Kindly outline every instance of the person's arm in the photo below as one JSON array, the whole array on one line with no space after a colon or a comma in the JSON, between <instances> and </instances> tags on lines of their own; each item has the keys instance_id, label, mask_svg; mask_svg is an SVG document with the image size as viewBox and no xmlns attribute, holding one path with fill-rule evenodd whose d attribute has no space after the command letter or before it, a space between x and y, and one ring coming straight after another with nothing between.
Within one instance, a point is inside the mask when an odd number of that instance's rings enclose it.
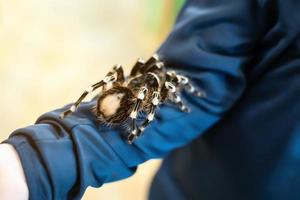
<instances>
[{"instance_id":1,"label":"person's arm","mask_svg":"<svg viewBox=\"0 0 300 200\"><path fill-rule=\"evenodd\" d=\"M9 144L0 144L0 199L3 200L27 200L29 196L26 182L25 177L21 163L18 155L13 146Z\"/></svg>"},{"instance_id":2,"label":"person's arm","mask_svg":"<svg viewBox=\"0 0 300 200\"><path fill-rule=\"evenodd\" d=\"M158 52L168 67L178 69L192 77L192 81L208 95L206 99L198 99L184 94L184 100L192 109L191 113L183 113L171 107L162 106L158 113L159 117L145 131L143 135L130 146L122 137L125 133L117 129L106 128L99 124L90 109L95 105L95 101L83 103L75 113L63 120L60 119L60 114L69 106L42 115L37 121L35 125L16 130L5 143L13 144L19 154L26 177L31 199L80 199L88 186L98 187L105 183L122 179L132 175L138 165L149 159L163 157L171 151L190 142L204 133L221 119L224 114L231 108L244 91L246 84L245 70L254 51L253 47L257 39L255 16L257 12L254 1L250 0L190 0L181 12L175 27L171 34Z\"/></svg>"}]
</instances>

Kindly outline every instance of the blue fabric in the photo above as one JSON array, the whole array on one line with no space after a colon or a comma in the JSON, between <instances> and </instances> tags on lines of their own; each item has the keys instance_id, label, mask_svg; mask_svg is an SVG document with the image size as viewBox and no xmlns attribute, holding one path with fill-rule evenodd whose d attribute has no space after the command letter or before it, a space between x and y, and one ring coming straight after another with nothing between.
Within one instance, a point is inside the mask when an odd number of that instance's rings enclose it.
<instances>
[{"instance_id":1,"label":"blue fabric","mask_svg":"<svg viewBox=\"0 0 300 200\"><path fill-rule=\"evenodd\" d=\"M260 0L189 0L180 13L173 31L158 52L168 66L189 75L197 87L206 91L207 99L194 98L184 93L184 100L193 110L188 115L170 107L164 106L159 110L157 119L132 146L123 141L123 132L117 129L110 129L99 125L90 110L96 100L82 104L77 112L63 120L58 119L64 108L49 112L41 116L34 125L17 130L5 142L14 145L21 158L30 192L30 199L80 199L88 185L98 187L105 183L122 179L133 174L137 165L152 158L165 158L165 162L154 181L150 199L293 199L299 199L297 188L300 178L299 162L300 156L300 123L300 106L299 102L300 84L299 38L300 2L289 0L282 1Z\"/></svg>"},{"instance_id":2,"label":"blue fabric","mask_svg":"<svg viewBox=\"0 0 300 200\"><path fill-rule=\"evenodd\" d=\"M233 200L300 200L299 188L300 182L300 36L300 1L288 0L264 0L260 1L246 0L195 0L187 2L180 14L173 31L160 49L160 54L163 55L169 66L192 73L199 85L209 92L210 99L215 94L223 93L229 95L231 109L223 116L221 120L204 133L200 131L199 137L189 144L172 152L164 161L163 165L154 179L150 194L150 200L170 199ZM224 112L228 106L221 101L214 101ZM202 119L196 119L200 124ZM221 99L219 94L216 99Z\"/></svg>"}]
</instances>

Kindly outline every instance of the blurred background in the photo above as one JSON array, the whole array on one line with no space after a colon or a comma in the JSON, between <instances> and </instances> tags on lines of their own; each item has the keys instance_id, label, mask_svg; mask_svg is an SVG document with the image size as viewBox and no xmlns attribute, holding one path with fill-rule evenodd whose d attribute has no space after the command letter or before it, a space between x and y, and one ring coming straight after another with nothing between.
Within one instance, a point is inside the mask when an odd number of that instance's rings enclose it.
<instances>
[{"instance_id":1,"label":"blurred background","mask_svg":"<svg viewBox=\"0 0 300 200\"><path fill-rule=\"evenodd\" d=\"M165 39L173 24L176 15L184 0L114 0L110 1L102 0L0 0L0 79L1 101L0 107L1 119L0 139L4 140L15 129L33 124L37 117L43 113L62 106L75 100L87 86L100 80L113 64L122 63L127 73L138 57L150 57ZM139 200L147 199L147 194L151 180L160 163L159 159L147 162L139 167L136 174L131 178L111 184L106 184L99 189L89 188L83 199L107 199L114 200L135 199Z\"/></svg>"}]
</instances>

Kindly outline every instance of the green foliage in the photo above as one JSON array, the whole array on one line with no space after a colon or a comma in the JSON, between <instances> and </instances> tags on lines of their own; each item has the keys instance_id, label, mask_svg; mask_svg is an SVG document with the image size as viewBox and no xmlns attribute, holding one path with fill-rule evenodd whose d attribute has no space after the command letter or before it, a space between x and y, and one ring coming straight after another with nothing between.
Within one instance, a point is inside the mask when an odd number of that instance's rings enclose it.
<instances>
[{"instance_id":1,"label":"green foliage","mask_svg":"<svg viewBox=\"0 0 300 200\"><path fill-rule=\"evenodd\" d=\"M168 4L165 3L168 1L154 0L146 0L145 7L146 7L145 18L146 25L149 30L150 31L155 33L158 32L161 27L162 24L167 25L166 22L169 23L173 23L177 15L177 14L182 6L184 4L185 0L168 0L170 1L170 5L173 5L169 8L166 8ZM168 11L168 15L165 14L165 10L163 9L171 9L169 10Z\"/></svg>"},{"instance_id":2,"label":"green foliage","mask_svg":"<svg viewBox=\"0 0 300 200\"><path fill-rule=\"evenodd\" d=\"M146 26L150 31L155 32L159 29L161 21L163 8L163 4L161 0L146 0L146 14L145 18L146 22Z\"/></svg>"},{"instance_id":3,"label":"green foliage","mask_svg":"<svg viewBox=\"0 0 300 200\"><path fill-rule=\"evenodd\" d=\"M174 13L173 11L174 15L173 17L175 18L177 14L183 5L185 1L186 0L174 0L175 2Z\"/></svg>"}]
</instances>

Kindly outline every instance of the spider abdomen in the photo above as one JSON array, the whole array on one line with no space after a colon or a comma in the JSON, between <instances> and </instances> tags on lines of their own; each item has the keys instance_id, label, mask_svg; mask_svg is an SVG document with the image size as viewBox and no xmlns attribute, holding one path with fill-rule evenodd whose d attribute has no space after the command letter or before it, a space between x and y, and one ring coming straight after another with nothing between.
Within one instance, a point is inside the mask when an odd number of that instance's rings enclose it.
<instances>
[{"instance_id":1,"label":"spider abdomen","mask_svg":"<svg viewBox=\"0 0 300 200\"><path fill-rule=\"evenodd\" d=\"M114 86L110 89L102 93L100 97L99 97L96 105L94 108L94 112L97 117L97 119L101 122L108 124L113 125L119 124L125 122L129 116L131 111L132 111L134 104L134 99L135 97L133 91L129 88L118 85L117 85L115 86Z\"/></svg>"}]
</instances>

